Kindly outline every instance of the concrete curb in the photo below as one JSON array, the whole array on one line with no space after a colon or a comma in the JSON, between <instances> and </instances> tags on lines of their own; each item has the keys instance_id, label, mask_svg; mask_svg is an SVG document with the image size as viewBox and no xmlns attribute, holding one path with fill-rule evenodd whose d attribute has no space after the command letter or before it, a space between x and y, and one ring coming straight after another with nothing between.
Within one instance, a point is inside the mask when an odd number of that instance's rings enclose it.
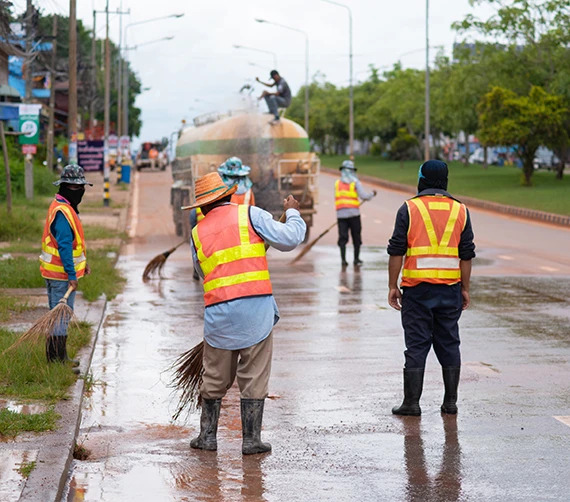
<instances>
[{"instance_id":1,"label":"concrete curb","mask_svg":"<svg viewBox=\"0 0 570 502\"><path fill-rule=\"evenodd\" d=\"M56 412L62 417L58 422L58 428L55 432L42 435L35 467L26 482L20 497L19 502L60 501L66 483L70 466L73 458L73 452L81 421L81 414L84 386L84 380L80 378L70 390L69 399L59 402L56 406ZM80 367L82 376L88 374L94 350L102 323L104 318L107 301L104 296L94 303L82 302L76 306L77 317L93 324L94 333L90 345L81 350L80 357Z\"/></svg>"},{"instance_id":2,"label":"concrete curb","mask_svg":"<svg viewBox=\"0 0 570 502\"><path fill-rule=\"evenodd\" d=\"M524 219L543 222L564 227L570 227L570 216L566 216L537 210L512 206L470 197L465 197L461 196L460 200L468 206L476 208L513 216ZM371 176L365 175L359 175L360 180L373 185L392 190L407 193L413 195L417 193L416 187L400 183L385 180ZM326 173L338 175L338 170L324 167L320 169Z\"/></svg>"}]
</instances>

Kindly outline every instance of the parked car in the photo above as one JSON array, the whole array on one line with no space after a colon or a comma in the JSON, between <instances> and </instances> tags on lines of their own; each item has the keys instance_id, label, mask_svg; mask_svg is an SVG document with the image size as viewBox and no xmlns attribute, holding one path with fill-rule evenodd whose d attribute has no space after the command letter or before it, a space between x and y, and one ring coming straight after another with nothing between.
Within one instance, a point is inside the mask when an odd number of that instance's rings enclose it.
<instances>
[{"instance_id":1,"label":"parked car","mask_svg":"<svg viewBox=\"0 0 570 502\"><path fill-rule=\"evenodd\" d=\"M477 163L478 164L483 164L484 160L484 148L480 147L475 150L473 154L469 158L469 163L473 164ZM498 164L498 155L492 150L489 147L487 150L487 164Z\"/></svg>"},{"instance_id":2,"label":"parked car","mask_svg":"<svg viewBox=\"0 0 570 502\"><path fill-rule=\"evenodd\" d=\"M534 169L545 169L550 170L556 167L560 163L560 159L549 149L545 147L539 147L535 155L534 164Z\"/></svg>"}]
</instances>

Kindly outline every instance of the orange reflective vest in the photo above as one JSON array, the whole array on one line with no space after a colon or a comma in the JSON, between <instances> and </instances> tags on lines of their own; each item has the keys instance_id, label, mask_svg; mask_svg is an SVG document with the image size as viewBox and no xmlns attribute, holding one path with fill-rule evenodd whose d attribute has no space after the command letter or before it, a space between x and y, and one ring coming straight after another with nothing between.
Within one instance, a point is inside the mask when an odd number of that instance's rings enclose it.
<instances>
[{"instance_id":1,"label":"orange reflective vest","mask_svg":"<svg viewBox=\"0 0 570 502\"><path fill-rule=\"evenodd\" d=\"M231 203L250 205L255 205L255 199L254 194L251 188L250 187L245 193L241 194L234 193L231 198Z\"/></svg>"},{"instance_id":2,"label":"orange reflective vest","mask_svg":"<svg viewBox=\"0 0 570 502\"><path fill-rule=\"evenodd\" d=\"M74 262L76 274L78 279L84 276L86 264L86 251L84 233L81 222L77 214L69 204L59 201L55 199L50 206L46 220L42 240L42 251L40 257L40 269L42 276L47 279L67 281L69 276L65 271L59 253L58 245L54 237L51 232L51 225L59 211L65 216L71 227L74 235L72 254Z\"/></svg>"},{"instance_id":3,"label":"orange reflective vest","mask_svg":"<svg viewBox=\"0 0 570 502\"><path fill-rule=\"evenodd\" d=\"M335 204L336 210L347 208L359 208L360 203L356 189L356 184L357 183L353 182L349 184L345 183L338 179L335 184Z\"/></svg>"},{"instance_id":4,"label":"orange reflective vest","mask_svg":"<svg viewBox=\"0 0 570 502\"><path fill-rule=\"evenodd\" d=\"M465 206L459 202L444 196L420 196L406 201L409 213L408 248L404 263L401 286L412 287L424 282L451 285L461 282L460 261L458 251L461 235L466 223L467 215Z\"/></svg>"},{"instance_id":5,"label":"orange reflective vest","mask_svg":"<svg viewBox=\"0 0 570 502\"><path fill-rule=\"evenodd\" d=\"M205 305L209 306L239 298L272 294L272 287L266 257L264 241L256 232L251 224L249 216L249 206L245 205L228 204L220 206L209 212L205 218L196 225L192 231L192 237L200 266L204 274L204 295Z\"/></svg>"}]
</instances>

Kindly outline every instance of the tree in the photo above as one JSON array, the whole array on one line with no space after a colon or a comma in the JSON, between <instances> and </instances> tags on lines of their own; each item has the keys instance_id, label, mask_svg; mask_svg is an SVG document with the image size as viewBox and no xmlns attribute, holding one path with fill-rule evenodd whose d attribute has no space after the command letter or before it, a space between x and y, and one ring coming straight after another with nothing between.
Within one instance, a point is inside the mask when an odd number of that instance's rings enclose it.
<instances>
[{"instance_id":1,"label":"tree","mask_svg":"<svg viewBox=\"0 0 570 502\"><path fill-rule=\"evenodd\" d=\"M565 135L564 125L568 115L568 110L562 98L548 93L539 87L532 87L528 95L524 96L519 96L510 90L499 87L493 87L490 92L485 95L478 106L480 126L480 138L484 144L498 144L515 147L518 156L523 164L523 182L524 186L530 186L534 167L534 160L537 149L542 145L551 145L561 141Z\"/></svg>"},{"instance_id":2,"label":"tree","mask_svg":"<svg viewBox=\"0 0 570 502\"><path fill-rule=\"evenodd\" d=\"M396 138L394 138L390 144L391 148L391 156L395 159L400 161L400 167L403 168L404 164L404 160L409 159L412 148L417 147L419 143L417 138L409 133L405 128L399 128Z\"/></svg>"}]
</instances>

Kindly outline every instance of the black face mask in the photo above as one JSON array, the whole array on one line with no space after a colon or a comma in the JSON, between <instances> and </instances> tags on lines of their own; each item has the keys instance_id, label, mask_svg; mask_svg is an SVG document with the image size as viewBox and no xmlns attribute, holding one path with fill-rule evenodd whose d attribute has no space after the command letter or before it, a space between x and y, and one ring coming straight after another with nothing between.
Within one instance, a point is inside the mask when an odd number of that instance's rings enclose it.
<instances>
[{"instance_id":1,"label":"black face mask","mask_svg":"<svg viewBox=\"0 0 570 502\"><path fill-rule=\"evenodd\" d=\"M427 180L421 177L418 182L418 193L428 189L438 189L447 190L448 183L447 180Z\"/></svg>"},{"instance_id":2,"label":"black face mask","mask_svg":"<svg viewBox=\"0 0 570 502\"><path fill-rule=\"evenodd\" d=\"M78 205L79 205L85 192L85 188L83 186L81 189L75 190L70 189L66 184L62 184L59 189L59 194L63 197L68 200L70 204L77 214L79 213L78 209Z\"/></svg>"}]
</instances>

